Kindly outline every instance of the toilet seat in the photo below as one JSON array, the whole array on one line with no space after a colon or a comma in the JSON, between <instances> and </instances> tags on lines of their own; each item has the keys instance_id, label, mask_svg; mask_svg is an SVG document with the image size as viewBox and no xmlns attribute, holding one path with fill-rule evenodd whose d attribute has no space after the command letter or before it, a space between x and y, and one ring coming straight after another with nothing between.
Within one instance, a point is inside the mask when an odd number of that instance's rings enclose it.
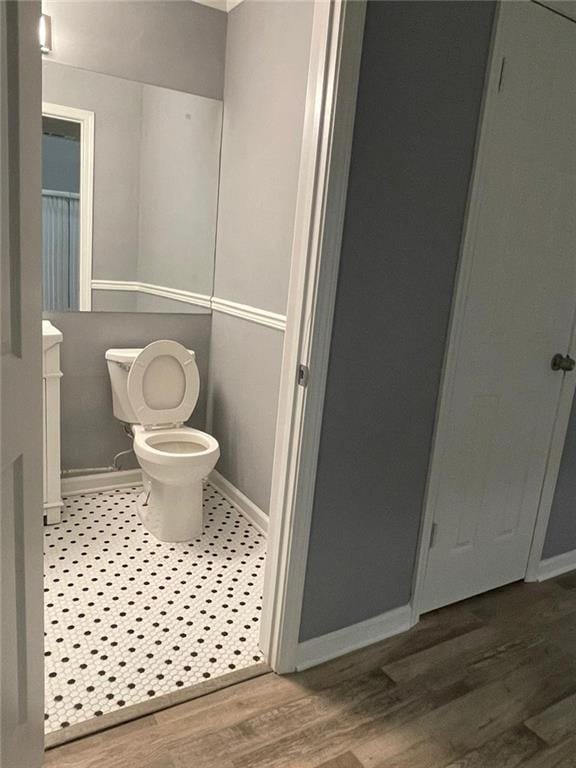
<instances>
[{"instance_id":1,"label":"toilet seat","mask_svg":"<svg viewBox=\"0 0 576 768\"><path fill-rule=\"evenodd\" d=\"M159 465L168 464L175 466L189 464L191 460L196 464L202 459L219 451L219 445L216 439L205 432L189 427L185 427L151 430L146 431L137 425L133 428L135 449L138 457Z\"/></svg>"},{"instance_id":2,"label":"toilet seat","mask_svg":"<svg viewBox=\"0 0 576 768\"><path fill-rule=\"evenodd\" d=\"M140 465L147 475L165 485L174 485L185 486L203 481L214 467L220 454L218 441L210 435L190 427L172 427L147 430L141 425L133 425L134 450Z\"/></svg>"},{"instance_id":3,"label":"toilet seat","mask_svg":"<svg viewBox=\"0 0 576 768\"><path fill-rule=\"evenodd\" d=\"M132 364L128 374L127 387L128 399L138 418L139 423L147 430L168 425L178 426L184 423L191 415L197 402L200 388L199 375L194 356L184 347L175 341L163 340L153 342L141 351Z\"/></svg>"}]
</instances>

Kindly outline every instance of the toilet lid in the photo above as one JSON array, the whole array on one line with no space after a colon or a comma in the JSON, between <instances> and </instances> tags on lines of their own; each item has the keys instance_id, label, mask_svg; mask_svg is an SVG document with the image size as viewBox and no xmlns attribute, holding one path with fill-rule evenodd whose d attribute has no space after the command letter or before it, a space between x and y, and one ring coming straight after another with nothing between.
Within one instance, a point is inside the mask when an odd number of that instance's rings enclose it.
<instances>
[{"instance_id":1,"label":"toilet lid","mask_svg":"<svg viewBox=\"0 0 576 768\"><path fill-rule=\"evenodd\" d=\"M200 386L199 375L194 356L184 347L175 341L163 340L153 342L143 349L137 356L132 364L128 375L127 386L128 399L137 416L139 423L145 426L154 426L183 423L191 415L198 400Z\"/></svg>"}]
</instances>

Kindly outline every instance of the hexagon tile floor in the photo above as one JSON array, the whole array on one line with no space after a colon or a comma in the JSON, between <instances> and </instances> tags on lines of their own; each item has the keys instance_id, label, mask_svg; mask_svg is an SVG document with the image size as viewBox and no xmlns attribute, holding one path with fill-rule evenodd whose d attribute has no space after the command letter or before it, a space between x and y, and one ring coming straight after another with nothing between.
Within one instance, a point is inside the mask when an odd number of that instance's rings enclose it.
<instances>
[{"instance_id":1,"label":"hexagon tile floor","mask_svg":"<svg viewBox=\"0 0 576 768\"><path fill-rule=\"evenodd\" d=\"M159 542L144 529L137 516L135 505L139 487L68 497L61 523L45 527L45 591L46 733L263 661L258 642L266 539L212 486L206 485L204 497L205 528L201 537L192 543L170 544Z\"/></svg>"}]
</instances>

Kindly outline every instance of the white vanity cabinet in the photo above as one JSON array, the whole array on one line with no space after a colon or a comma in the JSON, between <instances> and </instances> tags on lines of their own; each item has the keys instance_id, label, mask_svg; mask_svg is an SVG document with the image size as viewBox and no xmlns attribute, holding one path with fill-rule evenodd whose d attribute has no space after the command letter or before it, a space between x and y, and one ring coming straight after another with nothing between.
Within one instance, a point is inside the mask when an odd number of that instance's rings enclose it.
<instances>
[{"instance_id":1,"label":"white vanity cabinet","mask_svg":"<svg viewBox=\"0 0 576 768\"><path fill-rule=\"evenodd\" d=\"M60 408L60 379L62 375L60 368L60 344L63 338L62 333L48 321L44 320L42 324L43 348L43 472L43 503L45 520L47 524L60 522L62 505L61 490Z\"/></svg>"}]
</instances>

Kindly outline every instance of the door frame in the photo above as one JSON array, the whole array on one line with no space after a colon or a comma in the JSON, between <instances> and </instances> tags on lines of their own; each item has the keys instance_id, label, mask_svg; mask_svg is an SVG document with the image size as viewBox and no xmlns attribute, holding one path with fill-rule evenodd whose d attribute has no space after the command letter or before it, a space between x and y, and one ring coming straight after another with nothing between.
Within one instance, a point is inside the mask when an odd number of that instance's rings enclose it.
<instances>
[{"instance_id":1,"label":"door frame","mask_svg":"<svg viewBox=\"0 0 576 768\"><path fill-rule=\"evenodd\" d=\"M299 634L323 410L348 182L366 7L365 0L333 0L315 3L300 167L296 207L286 329L281 373L274 458L260 644L269 665L279 674L294 671L298 664Z\"/></svg>"},{"instance_id":2,"label":"door frame","mask_svg":"<svg viewBox=\"0 0 576 768\"><path fill-rule=\"evenodd\" d=\"M464 220L463 235L447 337L426 488L423 514L418 545L412 595L412 624L417 623L424 609L423 600L426 573L439 487L452 395L455 383L456 361L460 338L463 327L469 285L473 263L473 233L477 225L482 197L482 171L488 143L485 127L489 123L494 108L504 60L504 54L508 41L503 30L501 10L504 2L500 0L496 7L481 108L474 163L469 188L467 209ZM548 524L572 402L574 387L565 375L558 403L525 576L526 581L536 580ZM570 353L576 355L576 327L572 334ZM546 10L553 11L541 5Z\"/></svg>"},{"instance_id":3,"label":"door frame","mask_svg":"<svg viewBox=\"0 0 576 768\"><path fill-rule=\"evenodd\" d=\"M79 229L80 233L79 252L79 297L79 311L91 311L93 228L93 201L94 179L95 116L93 111L86 110L48 102L42 102L42 116L57 118L80 124L80 174Z\"/></svg>"},{"instance_id":4,"label":"door frame","mask_svg":"<svg viewBox=\"0 0 576 768\"><path fill-rule=\"evenodd\" d=\"M552 432L544 477L526 571L525 580L529 582L543 580L541 569L542 556L557 482L573 403L576 384L576 376L564 374ZM568 352L572 357L576 357L576 322L574 323Z\"/></svg>"}]
</instances>

